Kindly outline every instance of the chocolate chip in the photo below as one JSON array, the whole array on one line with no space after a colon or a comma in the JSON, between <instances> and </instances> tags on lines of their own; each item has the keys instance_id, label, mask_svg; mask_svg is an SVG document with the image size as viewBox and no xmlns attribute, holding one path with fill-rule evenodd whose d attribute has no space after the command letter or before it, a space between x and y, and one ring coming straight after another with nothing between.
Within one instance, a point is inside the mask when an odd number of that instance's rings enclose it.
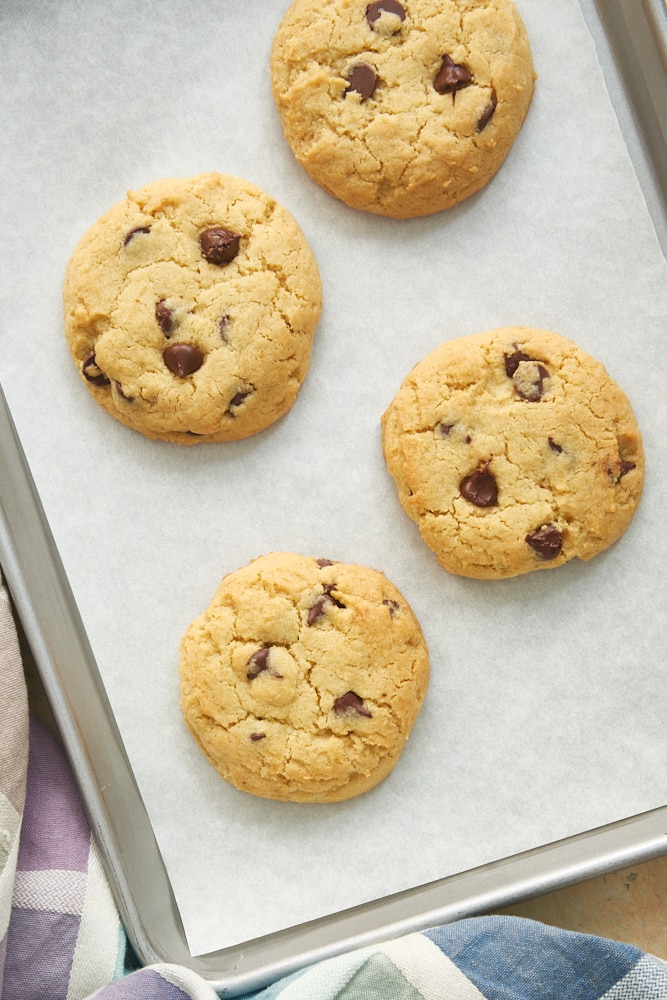
<instances>
[{"instance_id":1,"label":"chocolate chip","mask_svg":"<svg viewBox=\"0 0 667 1000\"><path fill-rule=\"evenodd\" d=\"M457 90L465 87L471 84L473 80L472 74L466 66L462 64L456 64L448 54L445 54L442 59L442 65L434 80L434 87L437 92L441 94L451 93L454 101Z\"/></svg>"},{"instance_id":2,"label":"chocolate chip","mask_svg":"<svg viewBox=\"0 0 667 1000\"><path fill-rule=\"evenodd\" d=\"M493 116L497 105L497 97L495 91L492 91L491 100L484 110L477 123L476 130L479 134L486 127Z\"/></svg>"},{"instance_id":3,"label":"chocolate chip","mask_svg":"<svg viewBox=\"0 0 667 1000\"><path fill-rule=\"evenodd\" d=\"M324 593L331 603L335 606L339 608L345 608L345 604L338 599L333 596L332 591L336 589L336 584L328 584L324 586Z\"/></svg>"},{"instance_id":4,"label":"chocolate chip","mask_svg":"<svg viewBox=\"0 0 667 1000\"><path fill-rule=\"evenodd\" d=\"M606 471L611 481L616 485L620 480L622 478L636 467L636 463L628 460L620 459L618 466L614 465L608 465Z\"/></svg>"},{"instance_id":5,"label":"chocolate chip","mask_svg":"<svg viewBox=\"0 0 667 1000\"><path fill-rule=\"evenodd\" d=\"M374 93L377 82L377 76L375 70L369 65L365 63L358 63L352 69L347 78L348 82L348 86L345 93L355 92L359 94L363 100L368 98Z\"/></svg>"},{"instance_id":6,"label":"chocolate chip","mask_svg":"<svg viewBox=\"0 0 667 1000\"><path fill-rule=\"evenodd\" d=\"M168 336L173 330L174 323L172 310L166 305L165 300L161 300L156 303L155 310L155 317L159 327Z\"/></svg>"},{"instance_id":7,"label":"chocolate chip","mask_svg":"<svg viewBox=\"0 0 667 1000\"><path fill-rule=\"evenodd\" d=\"M166 365L172 373L179 377L184 378L198 370L203 363L204 358L201 352L192 345L184 343L178 343L168 346L163 353L163 357Z\"/></svg>"},{"instance_id":8,"label":"chocolate chip","mask_svg":"<svg viewBox=\"0 0 667 1000\"><path fill-rule=\"evenodd\" d=\"M544 380L550 377L547 368L540 362L519 349L518 345L514 344L514 353L504 356L505 371L508 377L512 378L517 395L528 401L535 402L542 398L544 389L543 384Z\"/></svg>"},{"instance_id":9,"label":"chocolate chip","mask_svg":"<svg viewBox=\"0 0 667 1000\"><path fill-rule=\"evenodd\" d=\"M240 390L233 396L229 403L229 407L238 407L252 394L252 390Z\"/></svg>"},{"instance_id":10,"label":"chocolate chip","mask_svg":"<svg viewBox=\"0 0 667 1000\"><path fill-rule=\"evenodd\" d=\"M544 391L543 382L550 376L547 370L541 363L534 361L520 363L512 378L515 391L522 399L535 403L541 399Z\"/></svg>"},{"instance_id":11,"label":"chocolate chip","mask_svg":"<svg viewBox=\"0 0 667 1000\"><path fill-rule=\"evenodd\" d=\"M260 741L265 738L266 738L266 734L264 733L253 733L251 734L250 735L250 740L254 742Z\"/></svg>"},{"instance_id":12,"label":"chocolate chip","mask_svg":"<svg viewBox=\"0 0 667 1000\"><path fill-rule=\"evenodd\" d=\"M202 256L209 262L216 265L223 265L233 260L239 252L240 242L240 235L222 227L214 227L203 232L199 239Z\"/></svg>"},{"instance_id":13,"label":"chocolate chip","mask_svg":"<svg viewBox=\"0 0 667 1000\"><path fill-rule=\"evenodd\" d=\"M334 597L331 592L336 588L336 584L328 584L323 588L323 592L310 607L307 618L307 624L311 626L322 617L328 605L332 605L343 609L345 606L342 602Z\"/></svg>"},{"instance_id":14,"label":"chocolate chip","mask_svg":"<svg viewBox=\"0 0 667 1000\"><path fill-rule=\"evenodd\" d=\"M525 540L535 551L542 559L549 560L556 558L560 553L562 549L562 535L559 529L553 524L548 524L533 532L526 535Z\"/></svg>"},{"instance_id":15,"label":"chocolate chip","mask_svg":"<svg viewBox=\"0 0 667 1000\"><path fill-rule=\"evenodd\" d=\"M320 596L316 600L309 609L307 619L307 625L310 626L314 625L324 613L325 607L328 602L326 596Z\"/></svg>"},{"instance_id":16,"label":"chocolate chip","mask_svg":"<svg viewBox=\"0 0 667 1000\"><path fill-rule=\"evenodd\" d=\"M512 378L521 362L533 361L533 359L519 349L517 344L513 344L514 352L510 355L504 355L505 370L508 377Z\"/></svg>"},{"instance_id":17,"label":"chocolate chip","mask_svg":"<svg viewBox=\"0 0 667 1000\"><path fill-rule=\"evenodd\" d=\"M268 663L270 651L270 647L264 647L255 652L247 661L248 670L246 675L248 680L254 679L261 673L269 670L269 665Z\"/></svg>"},{"instance_id":18,"label":"chocolate chip","mask_svg":"<svg viewBox=\"0 0 667 1000\"><path fill-rule=\"evenodd\" d=\"M360 698L354 691L349 691L334 701L334 712L338 715L343 715L352 713L371 718L373 713L366 707L362 698Z\"/></svg>"},{"instance_id":19,"label":"chocolate chip","mask_svg":"<svg viewBox=\"0 0 667 1000\"><path fill-rule=\"evenodd\" d=\"M218 323L218 332L221 339L224 343L229 343L229 333L228 328L230 321L230 317L227 315L223 315L220 319Z\"/></svg>"},{"instance_id":20,"label":"chocolate chip","mask_svg":"<svg viewBox=\"0 0 667 1000\"><path fill-rule=\"evenodd\" d=\"M480 507L489 507L497 505L497 485L494 476L489 472L488 464L477 470L462 480L460 484L460 490L463 497L473 504Z\"/></svg>"},{"instance_id":21,"label":"chocolate chip","mask_svg":"<svg viewBox=\"0 0 667 1000\"><path fill-rule=\"evenodd\" d=\"M129 402L133 402L133 397L127 395L119 381L115 381L115 387L118 394L121 398Z\"/></svg>"},{"instance_id":22,"label":"chocolate chip","mask_svg":"<svg viewBox=\"0 0 667 1000\"><path fill-rule=\"evenodd\" d=\"M446 437L448 436L455 425L454 423L447 423L441 422L437 425L437 429L441 436Z\"/></svg>"},{"instance_id":23,"label":"chocolate chip","mask_svg":"<svg viewBox=\"0 0 667 1000\"><path fill-rule=\"evenodd\" d=\"M396 615L400 609L400 605L395 600L389 599L383 599L383 605L387 607L391 618L395 618Z\"/></svg>"},{"instance_id":24,"label":"chocolate chip","mask_svg":"<svg viewBox=\"0 0 667 1000\"><path fill-rule=\"evenodd\" d=\"M316 560L317 564L320 568L323 568L334 565L333 561L325 558L321 558Z\"/></svg>"},{"instance_id":25,"label":"chocolate chip","mask_svg":"<svg viewBox=\"0 0 667 1000\"><path fill-rule=\"evenodd\" d=\"M146 234L150 232L150 226L140 226L142 227L137 227L129 231L126 235L123 242L123 246L127 246L136 234Z\"/></svg>"},{"instance_id":26,"label":"chocolate chip","mask_svg":"<svg viewBox=\"0 0 667 1000\"><path fill-rule=\"evenodd\" d=\"M550 435L548 438L548 442L550 449L559 454L563 452L563 448L558 444L554 440Z\"/></svg>"},{"instance_id":27,"label":"chocolate chip","mask_svg":"<svg viewBox=\"0 0 667 1000\"><path fill-rule=\"evenodd\" d=\"M394 0L375 0L375 2L369 3L366 9L366 18L371 28L381 16L383 12L394 14L400 18L401 22L405 19L406 13L405 9L402 4Z\"/></svg>"},{"instance_id":28,"label":"chocolate chip","mask_svg":"<svg viewBox=\"0 0 667 1000\"><path fill-rule=\"evenodd\" d=\"M82 364L82 373L87 380L91 383L98 386L106 386L110 384L109 378L101 371L96 362L95 353L91 351L84 358Z\"/></svg>"}]
</instances>

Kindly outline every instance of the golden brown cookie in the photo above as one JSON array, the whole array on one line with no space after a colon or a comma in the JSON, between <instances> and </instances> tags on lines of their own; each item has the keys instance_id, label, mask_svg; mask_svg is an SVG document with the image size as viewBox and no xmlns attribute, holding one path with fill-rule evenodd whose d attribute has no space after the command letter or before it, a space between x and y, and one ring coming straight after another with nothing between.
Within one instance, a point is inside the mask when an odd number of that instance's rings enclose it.
<instances>
[{"instance_id":1,"label":"golden brown cookie","mask_svg":"<svg viewBox=\"0 0 667 1000\"><path fill-rule=\"evenodd\" d=\"M271 61L272 89L286 138L297 160L318 184L350 206L378 214L402 218L427 215L454 206L484 186L502 165L523 123L532 98L535 74L525 27L512 0L330 0L295 0L286 12L274 39Z\"/></svg>"},{"instance_id":2,"label":"golden brown cookie","mask_svg":"<svg viewBox=\"0 0 667 1000\"><path fill-rule=\"evenodd\" d=\"M624 533L639 503L643 485L644 457L640 432L628 399L601 364L569 340L553 332L523 327L509 327L452 340L435 349L409 373L382 419L384 455L404 510L417 523L422 537L448 571L468 577L502 578L561 565L575 557L586 561L606 549Z\"/></svg>"},{"instance_id":3,"label":"golden brown cookie","mask_svg":"<svg viewBox=\"0 0 667 1000\"><path fill-rule=\"evenodd\" d=\"M191 624L182 639L180 669L182 712L187 725L207 758L225 779L240 789L267 798L299 802L331 802L350 798L370 789L387 776L397 762L424 700L429 674L428 652L419 624L405 599L381 572L365 567L286 553L274 553L259 558L223 578L207 610Z\"/></svg>"},{"instance_id":4,"label":"golden brown cookie","mask_svg":"<svg viewBox=\"0 0 667 1000\"><path fill-rule=\"evenodd\" d=\"M64 288L65 330L68 343L83 380L97 402L116 419L146 436L184 444L241 439L263 430L290 409L309 367L312 340L321 311L321 287L317 263L301 230L289 211L249 182L215 172L186 179L166 179L149 184L113 207L82 237L69 262Z\"/></svg>"}]
</instances>

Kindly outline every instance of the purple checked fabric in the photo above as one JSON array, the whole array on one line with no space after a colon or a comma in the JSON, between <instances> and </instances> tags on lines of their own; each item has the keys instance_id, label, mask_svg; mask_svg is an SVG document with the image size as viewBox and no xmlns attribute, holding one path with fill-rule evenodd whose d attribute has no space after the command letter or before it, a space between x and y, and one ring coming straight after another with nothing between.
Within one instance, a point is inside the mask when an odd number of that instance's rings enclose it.
<instances>
[{"instance_id":1,"label":"purple checked fabric","mask_svg":"<svg viewBox=\"0 0 667 1000\"><path fill-rule=\"evenodd\" d=\"M0 579L0 1000L83 1000L92 996L110 1000L184 1000L210 1000L216 996L210 986L187 971L166 966L125 975L126 940L74 778L61 744L43 725L29 717L24 673L12 612Z\"/></svg>"},{"instance_id":2,"label":"purple checked fabric","mask_svg":"<svg viewBox=\"0 0 667 1000\"><path fill-rule=\"evenodd\" d=\"M23 669L11 612L0 578L0 1000L215 1000L214 988L187 968L163 963L128 973L124 966L126 941L72 773L59 741L35 720L29 722ZM494 916L462 920L328 959L278 981L253 996L260 1000L513 1000L667 1000L667 964L629 945L545 926L534 921Z\"/></svg>"},{"instance_id":3,"label":"purple checked fabric","mask_svg":"<svg viewBox=\"0 0 667 1000\"><path fill-rule=\"evenodd\" d=\"M7 956L5 970L5 989L12 992L13 983L26 967L39 968L42 988L54 1000L67 997L66 987L71 975L84 906L89 873L89 857L92 849L90 830L66 760L56 740L33 720L29 728L30 746L27 777L27 791L13 895L13 913L7 938ZM117 950L119 939L117 930L114 946Z\"/></svg>"}]
</instances>

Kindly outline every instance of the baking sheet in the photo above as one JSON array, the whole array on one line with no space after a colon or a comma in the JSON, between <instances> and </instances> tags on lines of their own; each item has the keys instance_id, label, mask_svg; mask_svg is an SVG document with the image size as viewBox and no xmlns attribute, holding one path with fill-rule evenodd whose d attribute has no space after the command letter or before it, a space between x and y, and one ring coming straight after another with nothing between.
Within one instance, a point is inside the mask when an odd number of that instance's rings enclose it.
<instances>
[{"instance_id":1,"label":"baking sheet","mask_svg":"<svg viewBox=\"0 0 667 1000\"><path fill-rule=\"evenodd\" d=\"M667 304L666 269L605 89L594 48L575 0L521 1L540 77L530 115L505 167L485 192L444 216L403 222L366 217L333 201L306 179L284 145L268 88L267 53L285 4L162 4L159 19L126 3L4 4L1 15L7 73L2 181L8 208L2 221L3 385L160 846L193 955L240 942L664 804L664 606L665 404L660 350ZM131 186L211 169L235 173L263 186L295 213L319 258L326 299L310 372L294 408L280 424L249 442L185 449L149 442L115 424L83 392L61 336L60 290L65 263L80 233ZM381 459L379 418L410 366L443 339L514 322L552 327L600 358L630 395L644 433L648 467L645 497L627 536L595 562L496 584L452 578L439 569L400 510ZM250 799L221 782L193 745L177 714L177 644L183 630L208 602L221 574L272 548L371 564L385 571L409 599L422 622L432 655L433 677L427 702L398 768L379 789L340 806L293 806Z\"/></svg>"}]
</instances>

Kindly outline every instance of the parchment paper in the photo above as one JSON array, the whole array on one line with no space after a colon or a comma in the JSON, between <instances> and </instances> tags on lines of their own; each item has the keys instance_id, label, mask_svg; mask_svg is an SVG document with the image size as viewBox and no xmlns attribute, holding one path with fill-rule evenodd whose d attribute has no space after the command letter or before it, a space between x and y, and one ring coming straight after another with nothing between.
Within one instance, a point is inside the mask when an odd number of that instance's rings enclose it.
<instances>
[{"instance_id":1,"label":"parchment paper","mask_svg":"<svg viewBox=\"0 0 667 1000\"><path fill-rule=\"evenodd\" d=\"M54 3L6 0L2 7L3 211L0 268L2 292L1 379L164 857L193 955L239 942L665 804L667 686L664 682L667 479L664 331L667 299L664 263L576 0L518 0L532 41L538 79L533 107L506 164L487 189L455 210L428 219L398 222L351 211L318 189L297 166L283 140L269 87L268 51L287 0L137 4L122 0ZM212 168L250 179L286 205L300 221L321 265L325 303L309 374L292 411L275 427L245 443L185 448L147 441L98 410L81 385L63 339L60 296L64 266L81 233L128 190L168 175L184 177ZM440 569L401 510L381 456L379 419L409 368L444 339L507 324L538 325L568 335L602 362L627 391L643 429L647 458L646 494L624 539L595 560L496 584L455 578ZM377 790L336 807L277 804L241 794L218 778L186 732L178 710L178 642L189 622L204 609L223 574L270 550L289 550L382 568L410 601L424 628L432 659L431 691L405 752L393 774Z\"/></svg>"}]
</instances>

